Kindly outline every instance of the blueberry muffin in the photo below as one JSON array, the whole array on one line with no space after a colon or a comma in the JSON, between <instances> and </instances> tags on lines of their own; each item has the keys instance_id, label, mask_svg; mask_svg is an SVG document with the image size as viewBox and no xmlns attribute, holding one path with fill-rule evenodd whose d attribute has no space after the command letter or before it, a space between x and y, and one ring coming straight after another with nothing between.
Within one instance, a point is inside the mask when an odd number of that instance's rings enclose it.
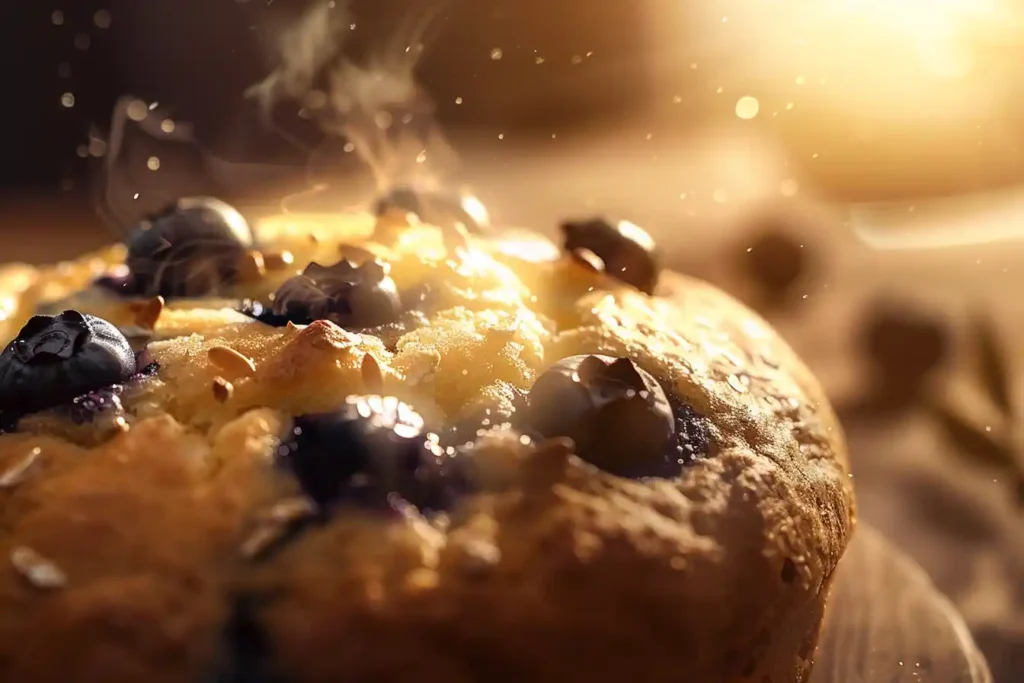
<instances>
[{"instance_id":1,"label":"blueberry muffin","mask_svg":"<svg viewBox=\"0 0 1024 683\"><path fill-rule=\"evenodd\" d=\"M854 528L854 507L841 428L813 376L763 320L709 285L658 269L654 241L634 224L594 219L562 224L563 243L487 226L478 207L454 200L427 209L400 191L369 213L319 220L277 216L250 225L235 209L213 199L185 199L139 225L122 244L51 267L4 266L0 273L0 422L0 670L5 681L95 683L423 683L611 681L792 683L808 679L832 575Z\"/></svg>"}]
</instances>

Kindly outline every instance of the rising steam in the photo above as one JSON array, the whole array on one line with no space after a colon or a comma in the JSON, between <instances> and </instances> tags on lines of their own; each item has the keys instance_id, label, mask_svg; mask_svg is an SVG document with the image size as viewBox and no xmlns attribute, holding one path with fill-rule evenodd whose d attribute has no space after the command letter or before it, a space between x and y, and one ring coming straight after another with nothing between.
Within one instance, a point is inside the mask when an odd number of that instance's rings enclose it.
<instances>
[{"instance_id":1,"label":"rising steam","mask_svg":"<svg viewBox=\"0 0 1024 683\"><path fill-rule=\"evenodd\" d=\"M90 130L88 150L95 159L92 192L98 215L109 228L119 235L142 216L160 210L179 197L195 194L205 194L204 175L192 128L188 123L175 119L171 111L157 103L147 104L136 97L124 95L115 104L109 129L104 133L96 129Z\"/></svg>"},{"instance_id":2,"label":"rising steam","mask_svg":"<svg viewBox=\"0 0 1024 683\"><path fill-rule=\"evenodd\" d=\"M265 125L287 139L296 140L274 122L274 109L285 102L297 105L300 114L316 122L327 136L342 139L370 167L380 192L401 184L433 191L449 183L456 168L456 157L436 121L434 103L415 80L416 68L431 41L429 34L437 29L444 0L409 0L409 10L387 39L380 41L358 62L345 52L355 27L347 0L316 0L296 18L271 28L270 44L272 72L246 92L259 106ZM126 95L118 101L107 133L91 132L90 151L96 149L95 204L108 226L120 233L140 218L183 196L211 192L209 156L200 148L188 123L175 118L167 107ZM301 147L310 154L309 162L341 146L334 143L316 151ZM244 173L231 174L235 178L252 176L256 165L248 164ZM319 184L303 194L317 194L326 188ZM330 159L318 158L317 165L330 164Z\"/></svg>"},{"instance_id":3,"label":"rising steam","mask_svg":"<svg viewBox=\"0 0 1024 683\"><path fill-rule=\"evenodd\" d=\"M265 123L273 127L272 113L275 106L285 100L300 104L303 114L317 121L327 135L344 138L370 167L380 191L396 185L435 186L454 169L455 157L435 118L434 103L415 80L415 70L428 45L428 33L437 26L442 4L439 0L419 0L388 39L384 40L359 63L344 51L354 28L348 6L343 0L317 2L294 21L281 29L274 44L276 68L261 82L250 88L247 95L259 101Z\"/></svg>"}]
</instances>

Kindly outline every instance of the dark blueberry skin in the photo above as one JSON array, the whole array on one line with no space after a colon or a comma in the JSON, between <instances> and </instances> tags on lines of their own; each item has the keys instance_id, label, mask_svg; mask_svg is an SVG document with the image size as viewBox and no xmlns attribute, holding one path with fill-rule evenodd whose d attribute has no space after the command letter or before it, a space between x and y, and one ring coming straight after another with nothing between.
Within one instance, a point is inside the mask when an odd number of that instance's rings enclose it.
<instances>
[{"instance_id":1,"label":"dark blueberry skin","mask_svg":"<svg viewBox=\"0 0 1024 683\"><path fill-rule=\"evenodd\" d=\"M233 597L231 610L223 627L221 649L211 672L200 683L284 683L288 680L281 674L279 666L275 663L272 643L258 616L260 598L241 595Z\"/></svg>"},{"instance_id":2,"label":"dark blueberry skin","mask_svg":"<svg viewBox=\"0 0 1024 683\"><path fill-rule=\"evenodd\" d=\"M127 296L132 293L134 285L130 273L126 272L117 274L109 274L98 277L94 282L95 285L104 289Z\"/></svg>"},{"instance_id":3,"label":"dark blueberry skin","mask_svg":"<svg viewBox=\"0 0 1024 683\"><path fill-rule=\"evenodd\" d=\"M411 504L425 512L447 510L468 487L463 455L457 456L438 448L433 437L425 431L422 418L411 408L394 397L350 396L342 407L331 413L303 415L295 419L292 432L279 449L279 461L294 474L306 494L325 512L340 504L351 503L382 510L391 509L403 503Z\"/></svg>"},{"instance_id":4,"label":"dark blueberry skin","mask_svg":"<svg viewBox=\"0 0 1024 683\"><path fill-rule=\"evenodd\" d=\"M707 419L698 413L691 407L673 394L669 393L668 398L673 411L676 432L664 461L665 469L661 476L672 477L678 474L680 465L689 465L698 460L710 456L712 451L711 433Z\"/></svg>"},{"instance_id":5,"label":"dark blueberry skin","mask_svg":"<svg viewBox=\"0 0 1024 683\"><path fill-rule=\"evenodd\" d=\"M238 274L238 265L245 252L253 247L253 236L245 219L231 206L213 198L188 198L180 200L138 225L126 240L128 276L124 278L108 278L97 283L127 296L197 297L211 294L234 282Z\"/></svg>"},{"instance_id":6,"label":"dark blueberry skin","mask_svg":"<svg viewBox=\"0 0 1024 683\"><path fill-rule=\"evenodd\" d=\"M245 299L238 310L242 313L265 324L276 327L284 327L290 322L298 324L304 324L305 316L297 320L290 320L288 316L275 314L272 308L259 301Z\"/></svg>"},{"instance_id":7,"label":"dark blueberry skin","mask_svg":"<svg viewBox=\"0 0 1024 683\"><path fill-rule=\"evenodd\" d=\"M761 233L745 250L745 267L749 275L755 282L763 287L767 296L780 297L791 292L808 270L808 255L801 244L784 232L773 230Z\"/></svg>"},{"instance_id":8,"label":"dark blueberry skin","mask_svg":"<svg viewBox=\"0 0 1024 683\"><path fill-rule=\"evenodd\" d=\"M593 355L581 355L564 358L540 376L530 391L523 419L524 428L546 438L569 437L576 443L576 452L580 457L605 471L619 476L637 478L660 476L676 476L680 472L683 458L678 452L677 418L663 388L652 376L628 359Z\"/></svg>"},{"instance_id":9,"label":"dark blueberry skin","mask_svg":"<svg viewBox=\"0 0 1024 683\"><path fill-rule=\"evenodd\" d=\"M109 387L88 392L74 398L68 408L68 416L75 424L85 424L93 422L99 414L111 410L121 410L121 395L122 385L113 385Z\"/></svg>"},{"instance_id":10,"label":"dark blueberry skin","mask_svg":"<svg viewBox=\"0 0 1024 683\"><path fill-rule=\"evenodd\" d=\"M345 259L328 267L311 262L302 274L285 281L275 294L271 313L279 319L305 325L317 319L326 319L342 327L350 329L375 327L398 321L402 311L401 301L386 264L378 260L373 260L357 265Z\"/></svg>"},{"instance_id":11,"label":"dark blueberry skin","mask_svg":"<svg viewBox=\"0 0 1024 683\"><path fill-rule=\"evenodd\" d=\"M125 388L125 384L114 384L109 386L94 390L75 397L66 407L68 417L77 424L85 424L93 422L100 413L113 410L120 410L122 406L120 398ZM159 364L153 360L147 349L135 354L137 372L131 379L136 379L155 375L159 369Z\"/></svg>"},{"instance_id":12,"label":"dark blueberry skin","mask_svg":"<svg viewBox=\"0 0 1024 683\"><path fill-rule=\"evenodd\" d=\"M0 354L0 412L24 414L63 404L84 394L125 382L137 373L136 356L127 340L115 326L97 317L70 310L55 316L33 316L21 330L18 335Z\"/></svg>"},{"instance_id":13,"label":"dark blueberry skin","mask_svg":"<svg viewBox=\"0 0 1024 683\"><path fill-rule=\"evenodd\" d=\"M466 193L415 189L407 185L394 188L376 201L375 213L378 217L389 211L396 210L414 214L423 221L442 228L448 228L460 223L471 233L479 234L487 231L490 225L490 220L486 209L476 196Z\"/></svg>"},{"instance_id":14,"label":"dark blueberry skin","mask_svg":"<svg viewBox=\"0 0 1024 683\"><path fill-rule=\"evenodd\" d=\"M874 373L881 381L892 382L899 380L917 386L949 357L951 344L950 334L944 321L904 302L878 301L869 312L869 319L865 322L860 343L863 352L874 366Z\"/></svg>"},{"instance_id":15,"label":"dark blueberry skin","mask_svg":"<svg viewBox=\"0 0 1024 683\"><path fill-rule=\"evenodd\" d=\"M588 220L563 222L560 226L564 238L563 246L566 251L571 253L583 250L591 252L602 261L607 274L646 293L652 294L656 286L660 269L655 241L641 228L627 221L611 222L602 217Z\"/></svg>"}]
</instances>

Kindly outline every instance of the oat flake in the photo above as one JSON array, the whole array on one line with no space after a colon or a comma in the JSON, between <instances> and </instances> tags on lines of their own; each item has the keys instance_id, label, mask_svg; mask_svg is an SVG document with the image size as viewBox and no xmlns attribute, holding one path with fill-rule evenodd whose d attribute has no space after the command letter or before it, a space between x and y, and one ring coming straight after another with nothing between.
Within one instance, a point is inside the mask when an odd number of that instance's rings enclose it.
<instances>
[{"instance_id":1,"label":"oat flake","mask_svg":"<svg viewBox=\"0 0 1024 683\"><path fill-rule=\"evenodd\" d=\"M31 583L34 587L45 590L59 589L67 585L68 580L66 574L55 564L30 548L23 546L19 546L12 551L10 556L11 562L15 569Z\"/></svg>"},{"instance_id":2,"label":"oat flake","mask_svg":"<svg viewBox=\"0 0 1024 683\"><path fill-rule=\"evenodd\" d=\"M41 449L35 446L27 456L18 463L8 469L0 475L0 489L7 489L16 487L25 481L33 467L37 462L41 454Z\"/></svg>"}]
</instances>

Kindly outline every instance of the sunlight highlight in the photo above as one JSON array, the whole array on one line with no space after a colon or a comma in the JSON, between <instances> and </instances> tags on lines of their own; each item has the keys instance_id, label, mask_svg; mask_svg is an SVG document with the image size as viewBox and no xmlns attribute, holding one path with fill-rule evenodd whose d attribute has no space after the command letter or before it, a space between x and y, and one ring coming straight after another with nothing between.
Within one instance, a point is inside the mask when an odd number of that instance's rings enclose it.
<instances>
[{"instance_id":1,"label":"sunlight highlight","mask_svg":"<svg viewBox=\"0 0 1024 683\"><path fill-rule=\"evenodd\" d=\"M848 17L865 21L868 25L894 33L913 45L914 51L921 66L935 75L950 78L959 78L967 75L973 67L973 55L979 29L983 32L1001 19L996 0L838 0Z\"/></svg>"},{"instance_id":2,"label":"sunlight highlight","mask_svg":"<svg viewBox=\"0 0 1024 683\"><path fill-rule=\"evenodd\" d=\"M896 29L913 38L945 38L964 22L995 15L996 9L995 0L838 0L842 9L879 23L889 28Z\"/></svg>"}]
</instances>

